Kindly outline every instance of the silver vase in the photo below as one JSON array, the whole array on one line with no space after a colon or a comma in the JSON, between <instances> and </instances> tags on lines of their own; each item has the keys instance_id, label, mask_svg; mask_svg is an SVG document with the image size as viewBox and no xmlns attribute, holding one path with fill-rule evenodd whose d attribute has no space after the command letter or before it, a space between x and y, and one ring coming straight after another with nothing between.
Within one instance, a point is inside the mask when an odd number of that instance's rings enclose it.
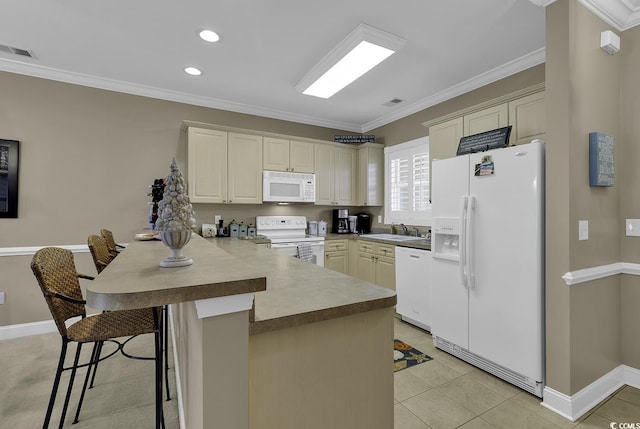
<instances>
[{"instance_id":1,"label":"silver vase","mask_svg":"<svg viewBox=\"0 0 640 429\"><path fill-rule=\"evenodd\" d=\"M192 232L191 230L183 230L181 231L160 231L159 234L162 242L171 249L172 255L168 257L160 263L160 267L174 267L187 266L192 264L193 260L184 256L182 253L182 249L190 240Z\"/></svg>"}]
</instances>

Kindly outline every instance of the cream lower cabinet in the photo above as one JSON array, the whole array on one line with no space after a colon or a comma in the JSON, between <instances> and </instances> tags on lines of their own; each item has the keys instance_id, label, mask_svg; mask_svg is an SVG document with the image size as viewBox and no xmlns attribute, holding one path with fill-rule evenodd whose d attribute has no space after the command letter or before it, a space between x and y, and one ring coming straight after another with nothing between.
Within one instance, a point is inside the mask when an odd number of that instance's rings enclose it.
<instances>
[{"instance_id":1,"label":"cream lower cabinet","mask_svg":"<svg viewBox=\"0 0 640 429\"><path fill-rule=\"evenodd\" d=\"M306 142L270 137L264 137L263 144L263 170L284 171L310 173L314 173L314 144Z\"/></svg>"},{"instance_id":2,"label":"cream lower cabinet","mask_svg":"<svg viewBox=\"0 0 640 429\"><path fill-rule=\"evenodd\" d=\"M234 133L202 128L189 127L187 133L187 177L188 195L192 203L219 203L262 204L262 136Z\"/></svg>"},{"instance_id":3,"label":"cream lower cabinet","mask_svg":"<svg viewBox=\"0 0 640 429\"><path fill-rule=\"evenodd\" d=\"M362 240L358 240L358 244L357 271L355 276L361 279L395 291L395 246Z\"/></svg>"},{"instance_id":4,"label":"cream lower cabinet","mask_svg":"<svg viewBox=\"0 0 640 429\"><path fill-rule=\"evenodd\" d=\"M316 184L316 205L355 205L356 197L357 151L351 148L341 147L329 144L315 144L314 160L315 164Z\"/></svg>"},{"instance_id":5,"label":"cream lower cabinet","mask_svg":"<svg viewBox=\"0 0 640 429\"><path fill-rule=\"evenodd\" d=\"M325 262L324 267L328 269L346 274L349 274L349 240L346 239L342 240L325 240Z\"/></svg>"}]
</instances>

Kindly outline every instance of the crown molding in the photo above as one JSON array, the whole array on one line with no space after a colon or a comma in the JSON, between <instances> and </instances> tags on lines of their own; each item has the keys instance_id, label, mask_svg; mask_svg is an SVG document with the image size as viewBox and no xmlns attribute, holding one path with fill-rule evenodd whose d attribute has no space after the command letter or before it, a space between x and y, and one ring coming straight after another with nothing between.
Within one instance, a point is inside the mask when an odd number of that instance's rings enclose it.
<instances>
[{"instance_id":1,"label":"crown molding","mask_svg":"<svg viewBox=\"0 0 640 429\"><path fill-rule=\"evenodd\" d=\"M309 116L259 107L223 100L184 93L148 86L97 77L79 73L66 71L8 59L0 58L0 71L8 72L84 86L140 96L235 112L269 118L353 132L361 132L362 127L358 124L327 120Z\"/></svg>"},{"instance_id":2,"label":"crown molding","mask_svg":"<svg viewBox=\"0 0 640 429\"><path fill-rule=\"evenodd\" d=\"M578 1L607 23L619 31L624 31L640 24L640 0L580 0ZM528 0L532 3L539 6L545 7L555 2L555 0Z\"/></svg>"},{"instance_id":3,"label":"crown molding","mask_svg":"<svg viewBox=\"0 0 640 429\"><path fill-rule=\"evenodd\" d=\"M537 50L480 75L438 93L431 97L419 101L404 107L380 118L365 124L361 132L365 133L373 129L403 118L412 114L433 106L491 83L545 62L545 48Z\"/></svg>"}]
</instances>

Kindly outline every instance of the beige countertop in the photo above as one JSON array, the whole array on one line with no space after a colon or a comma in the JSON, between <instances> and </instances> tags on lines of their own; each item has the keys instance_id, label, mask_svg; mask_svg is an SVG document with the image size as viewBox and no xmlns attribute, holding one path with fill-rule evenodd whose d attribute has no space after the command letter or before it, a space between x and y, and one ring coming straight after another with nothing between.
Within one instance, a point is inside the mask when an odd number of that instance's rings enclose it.
<instances>
[{"instance_id":1,"label":"beige countertop","mask_svg":"<svg viewBox=\"0 0 640 429\"><path fill-rule=\"evenodd\" d=\"M341 239L358 240L360 239L387 244L404 247L426 250L431 250L431 242L421 237L416 237L415 240L401 241L383 239L370 237L366 234L337 234L331 233L326 236L325 240L337 240Z\"/></svg>"},{"instance_id":2,"label":"beige countertop","mask_svg":"<svg viewBox=\"0 0 640 429\"><path fill-rule=\"evenodd\" d=\"M251 264L254 269L265 273L267 280L267 290L255 294L255 319L249 326L250 334L257 334L265 332L392 306L396 304L396 293L391 290L282 254L270 249L254 245L251 241L229 238L211 239L215 246Z\"/></svg>"},{"instance_id":3,"label":"beige countertop","mask_svg":"<svg viewBox=\"0 0 640 429\"><path fill-rule=\"evenodd\" d=\"M116 310L149 307L196 300L261 291L266 289L266 278L265 273L255 269L253 265L230 255L194 233L191 240L183 249L183 255L193 258L194 264L184 267L162 268L158 265L167 257L171 255L170 249L158 240L140 241L133 241L91 282L87 286L87 306L100 310Z\"/></svg>"},{"instance_id":4,"label":"beige countertop","mask_svg":"<svg viewBox=\"0 0 640 429\"><path fill-rule=\"evenodd\" d=\"M396 293L391 290L281 254L265 247L256 245L253 241L234 238L222 238L206 239L194 234L191 240L183 249L183 255L193 258L194 262L191 266L172 268L160 268L159 263L171 253L161 241L132 241L87 288L87 302L90 307L101 310L111 310L148 307L245 293L256 292L253 318L249 325L250 335L392 306L396 304Z\"/></svg>"}]
</instances>

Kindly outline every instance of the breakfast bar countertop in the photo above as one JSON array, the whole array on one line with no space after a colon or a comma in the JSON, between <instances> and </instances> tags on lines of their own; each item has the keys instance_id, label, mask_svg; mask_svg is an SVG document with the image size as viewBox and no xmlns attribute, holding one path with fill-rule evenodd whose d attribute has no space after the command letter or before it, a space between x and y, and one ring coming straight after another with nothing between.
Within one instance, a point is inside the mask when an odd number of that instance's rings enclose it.
<instances>
[{"instance_id":1,"label":"breakfast bar countertop","mask_svg":"<svg viewBox=\"0 0 640 429\"><path fill-rule=\"evenodd\" d=\"M99 276L87 285L87 305L99 310L113 310L148 307L247 293L255 293L254 309L249 326L250 334L256 334L393 306L396 304L396 292L277 252L249 241L235 238L223 238L205 239L195 234L183 250L184 255L193 259L194 263L187 267L161 268L158 264L171 253L161 241L132 241L122 253L111 262Z\"/></svg>"},{"instance_id":2,"label":"breakfast bar countertop","mask_svg":"<svg viewBox=\"0 0 640 429\"><path fill-rule=\"evenodd\" d=\"M396 292L391 290L282 254L270 249L255 245L249 241L230 238L219 238L211 240L215 246L251 264L253 268L265 274L267 279L267 290L255 294L255 320L249 324L250 334L256 334L377 309L396 305Z\"/></svg>"}]
</instances>

